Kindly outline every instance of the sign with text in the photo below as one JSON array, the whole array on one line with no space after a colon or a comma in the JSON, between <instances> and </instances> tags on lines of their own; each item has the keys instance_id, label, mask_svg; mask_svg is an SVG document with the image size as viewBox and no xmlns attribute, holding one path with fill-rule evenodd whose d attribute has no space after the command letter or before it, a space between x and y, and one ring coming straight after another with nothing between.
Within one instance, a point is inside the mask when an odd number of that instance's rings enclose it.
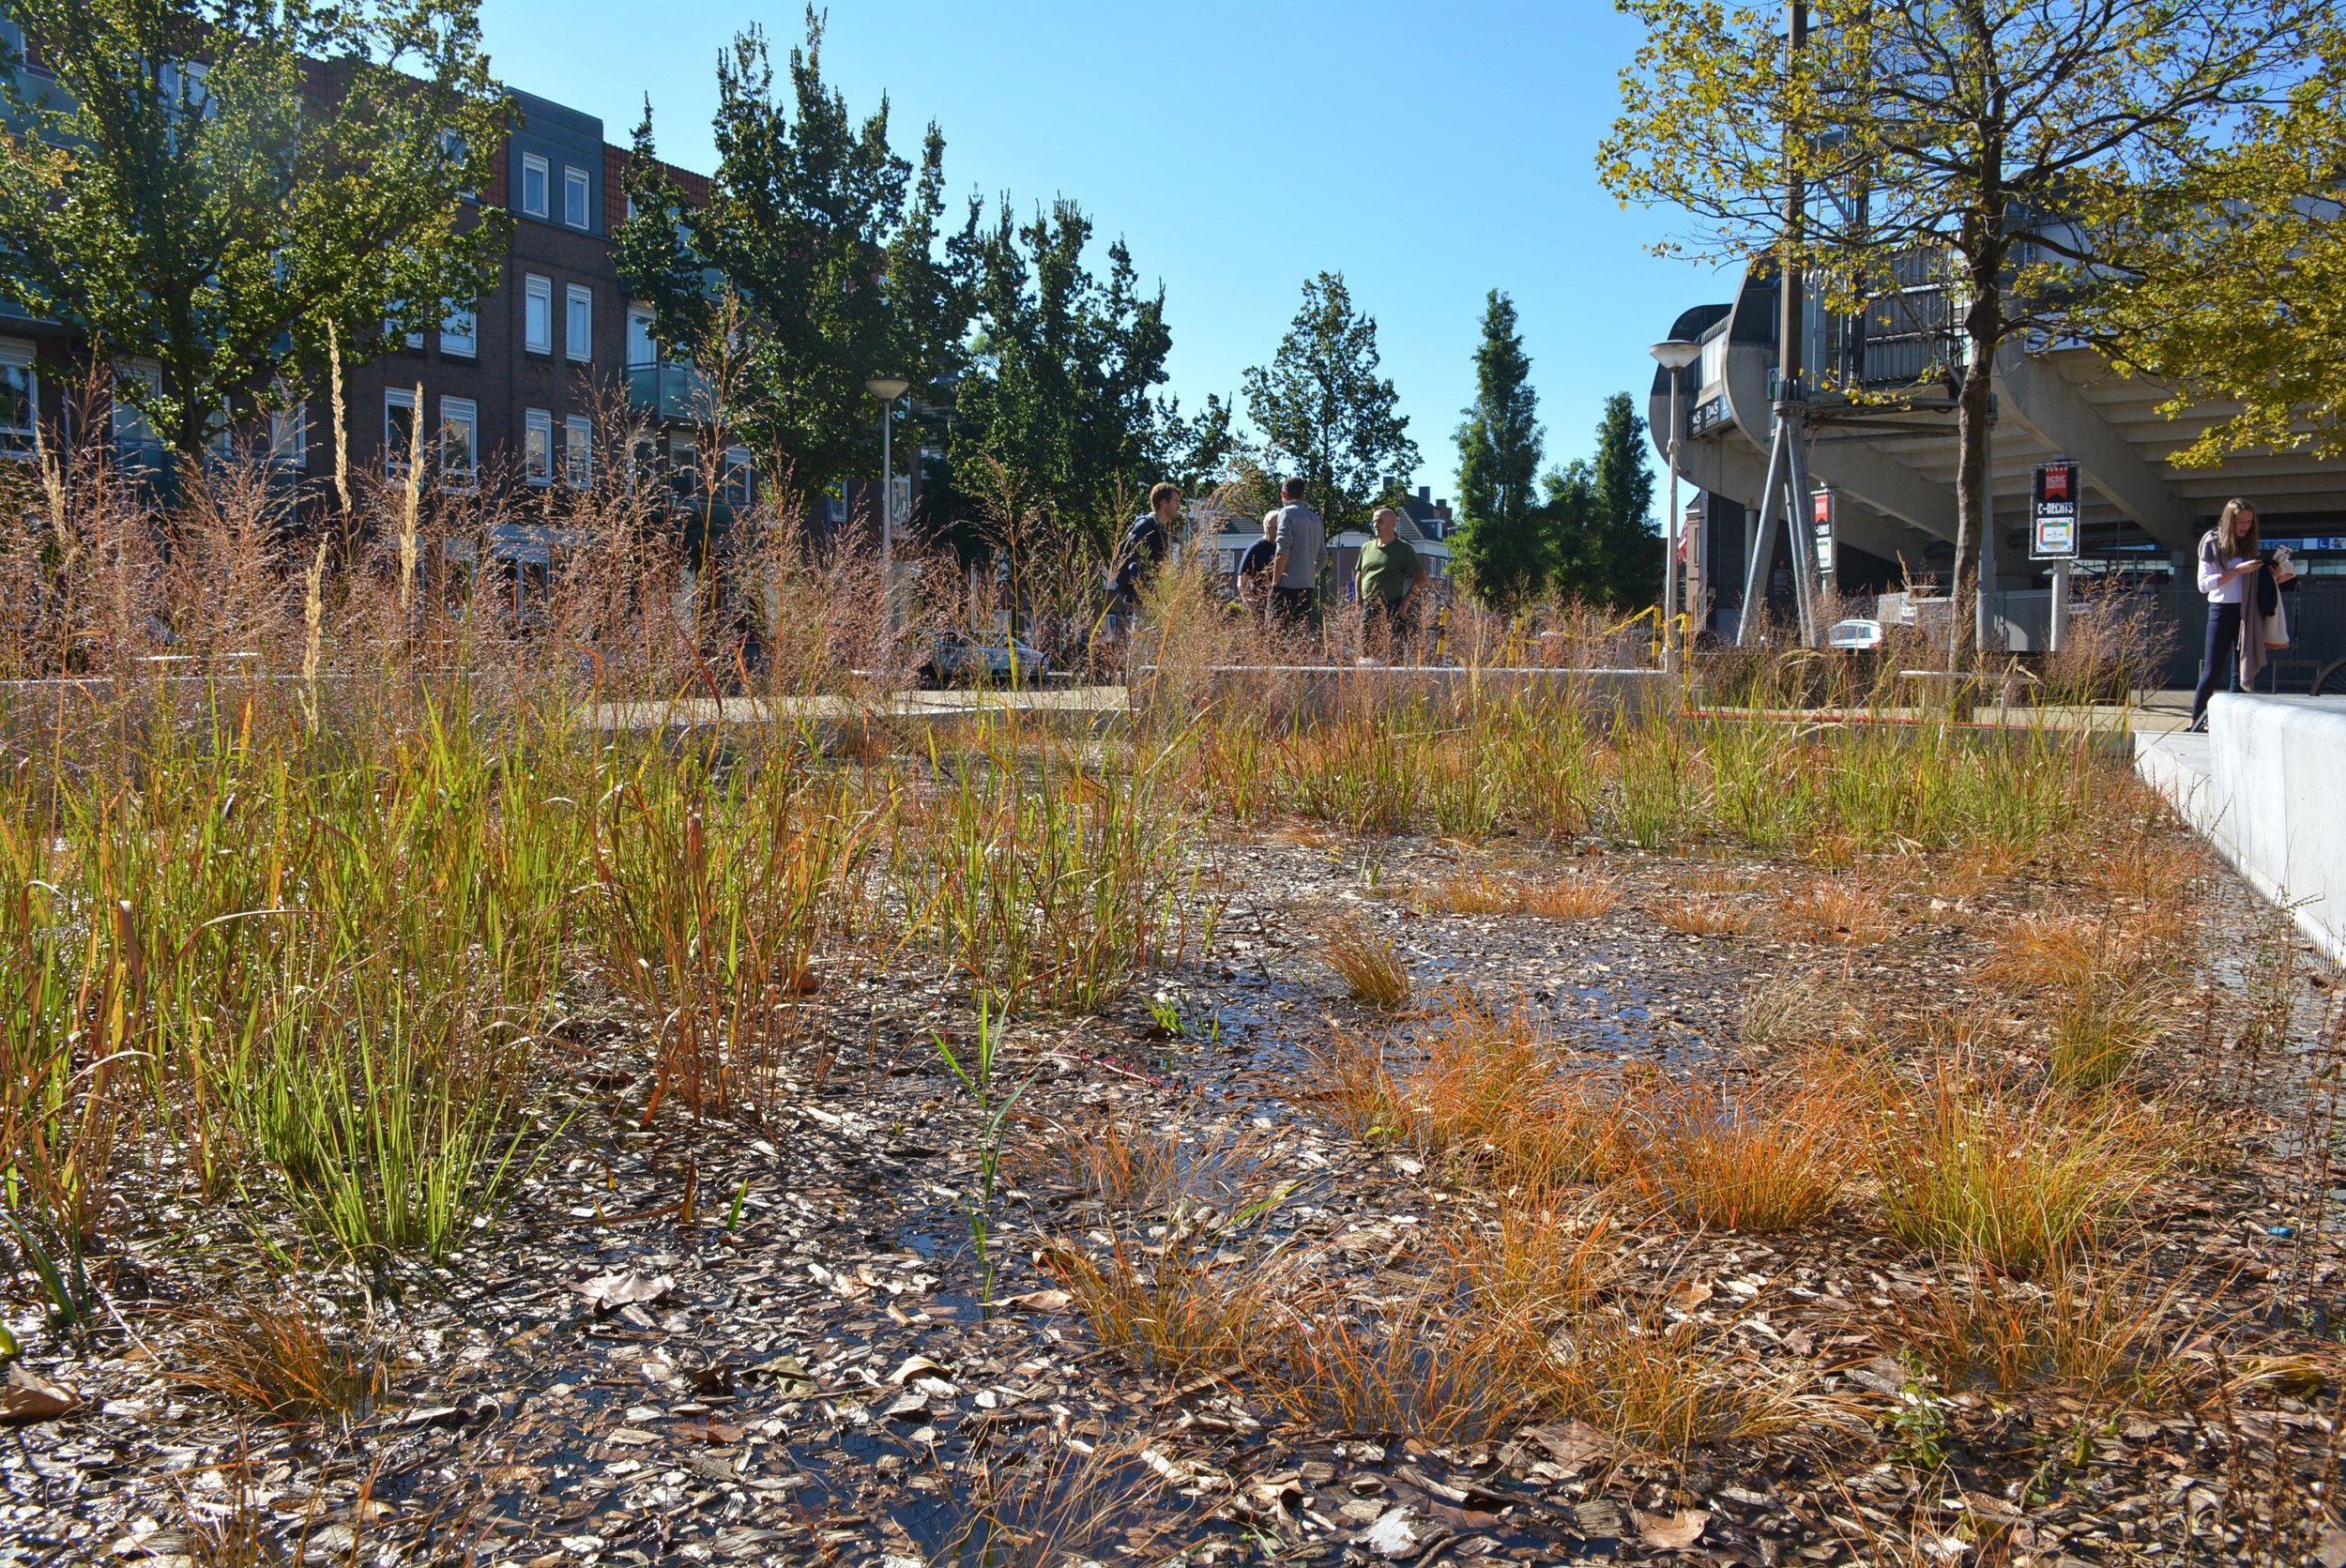
<instances>
[{"instance_id":1,"label":"sign with text","mask_svg":"<svg viewBox=\"0 0 2346 1568\"><path fill-rule=\"evenodd\" d=\"M1835 494L1829 490L1820 490L1812 496L1812 535L1818 569L1822 574L1831 575L1835 566Z\"/></svg>"},{"instance_id":2,"label":"sign with text","mask_svg":"<svg viewBox=\"0 0 2346 1568\"><path fill-rule=\"evenodd\" d=\"M2032 503L2031 553L2032 560L2072 560L2079 555L2079 473L2077 464L2064 458L2036 465Z\"/></svg>"}]
</instances>

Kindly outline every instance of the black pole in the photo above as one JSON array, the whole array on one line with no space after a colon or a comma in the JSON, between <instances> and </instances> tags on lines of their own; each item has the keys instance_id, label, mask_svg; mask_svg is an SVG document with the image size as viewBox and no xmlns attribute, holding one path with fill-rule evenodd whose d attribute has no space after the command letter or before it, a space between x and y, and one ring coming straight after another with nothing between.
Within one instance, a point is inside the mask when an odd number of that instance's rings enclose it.
<instances>
[{"instance_id":1,"label":"black pole","mask_svg":"<svg viewBox=\"0 0 2346 1568\"><path fill-rule=\"evenodd\" d=\"M1798 254L1805 239L1805 186L1791 128L1786 126L1786 203L1784 218L1787 242L1781 266L1779 359L1780 396L1792 397L1804 373L1804 339L1805 291ZM1798 54L1805 43L1808 22L1807 0L1788 0L1788 48L1786 72L1788 84L1795 73Z\"/></svg>"}]
</instances>

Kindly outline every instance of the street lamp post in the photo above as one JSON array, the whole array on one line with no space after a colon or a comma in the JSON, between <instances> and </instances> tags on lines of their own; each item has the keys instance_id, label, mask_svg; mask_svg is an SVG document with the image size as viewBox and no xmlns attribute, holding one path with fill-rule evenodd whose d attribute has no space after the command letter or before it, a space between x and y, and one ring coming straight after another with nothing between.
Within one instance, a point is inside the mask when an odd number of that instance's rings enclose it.
<instances>
[{"instance_id":1,"label":"street lamp post","mask_svg":"<svg viewBox=\"0 0 2346 1568\"><path fill-rule=\"evenodd\" d=\"M883 511L881 546L883 584L892 589L893 487L892 482L892 417L894 402L906 390L909 382L900 377L876 376L867 381L867 388L883 403L883 464L882 486Z\"/></svg>"},{"instance_id":2,"label":"street lamp post","mask_svg":"<svg viewBox=\"0 0 2346 1568\"><path fill-rule=\"evenodd\" d=\"M1681 428L1679 391L1681 373L1701 355L1699 343L1673 338L1653 345L1649 352L1669 376L1669 430L1666 450L1668 472L1668 495L1666 525L1662 641L1662 667L1666 674L1675 671L1677 660L1672 630L1678 615L1678 537L1683 525L1679 513L1679 447Z\"/></svg>"}]
</instances>

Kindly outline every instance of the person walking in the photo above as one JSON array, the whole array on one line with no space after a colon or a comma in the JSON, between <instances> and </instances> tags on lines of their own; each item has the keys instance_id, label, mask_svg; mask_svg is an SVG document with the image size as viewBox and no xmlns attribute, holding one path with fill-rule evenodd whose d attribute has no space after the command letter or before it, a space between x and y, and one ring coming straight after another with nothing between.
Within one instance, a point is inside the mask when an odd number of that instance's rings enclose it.
<instances>
[{"instance_id":1,"label":"person walking","mask_svg":"<svg viewBox=\"0 0 2346 1568\"><path fill-rule=\"evenodd\" d=\"M1169 481L1159 481L1149 494L1150 510L1136 517L1129 526L1120 546L1113 582L1113 606L1122 631L1129 634L1137 621L1142 590L1149 578L1168 556L1183 499L1181 488Z\"/></svg>"},{"instance_id":2,"label":"person walking","mask_svg":"<svg viewBox=\"0 0 2346 1568\"><path fill-rule=\"evenodd\" d=\"M1276 554L1276 510L1264 516L1262 537L1252 542L1241 556L1235 575L1234 586L1240 602L1249 616L1258 622L1266 617L1272 577L1271 568Z\"/></svg>"},{"instance_id":3,"label":"person walking","mask_svg":"<svg viewBox=\"0 0 2346 1568\"><path fill-rule=\"evenodd\" d=\"M1325 539L1325 525L1318 513L1305 503L1306 484L1301 478L1290 478L1282 484L1282 504L1266 521L1266 533L1273 539L1275 552L1272 563L1271 618L1273 623L1296 628L1307 624L1316 604L1317 587Z\"/></svg>"},{"instance_id":4,"label":"person walking","mask_svg":"<svg viewBox=\"0 0 2346 1568\"><path fill-rule=\"evenodd\" d=\"M1410 542L1398 537L1399 514L1394 508L1379 508L1372 518L1373 539L1361 549L1356 568L1356 587L1363 609L1364 651L1399 659L1408 648L1412 611L1430 571L1424 559Z\"/></svg>"},{"instance_id":5,"label":"person walking","mask_svg":"<svg viewBox=\"0 0 2346 1568\"><path fill-rule=\"evenodd\" d=\"M2197 582L2208 603L2202 671L2196 691L2188 728L2194 734L2206 731L2206 710L2219 680L2229 676L2228 691L2243 690L2238 658L2245 611L2257 611L2257 596L2271 580L2260 550L2257 514L2251 503L2236 498L2225 504L2217 525L2199 540Z\"/></svg>"}]
</instances>

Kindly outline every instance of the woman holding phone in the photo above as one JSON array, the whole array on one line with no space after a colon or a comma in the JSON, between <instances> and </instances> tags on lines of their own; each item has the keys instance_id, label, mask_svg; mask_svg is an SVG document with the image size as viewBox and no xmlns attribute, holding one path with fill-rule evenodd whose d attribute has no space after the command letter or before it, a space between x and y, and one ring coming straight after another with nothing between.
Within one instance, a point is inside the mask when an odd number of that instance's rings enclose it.
<instances>
[{"instance_id":1,"label":"woman holding phone","mask_svg":"<svg viewBox=\"0 0 2346 1568\"><path fill-rule=\"evenodd\" d=\"M2249 502L2235 498L2226 504L2216 525L2199 542L2197 581L2209 604L2202 672L2196 691L2189 727L2194 732L2205 731L2207 705L2224 673L2230 671L2228 690L2242 691L2237 658L2244 611L2255 607L2256 575L2266 567L2260 551L2257 512Z\"/></svg>"}]
</instances>

